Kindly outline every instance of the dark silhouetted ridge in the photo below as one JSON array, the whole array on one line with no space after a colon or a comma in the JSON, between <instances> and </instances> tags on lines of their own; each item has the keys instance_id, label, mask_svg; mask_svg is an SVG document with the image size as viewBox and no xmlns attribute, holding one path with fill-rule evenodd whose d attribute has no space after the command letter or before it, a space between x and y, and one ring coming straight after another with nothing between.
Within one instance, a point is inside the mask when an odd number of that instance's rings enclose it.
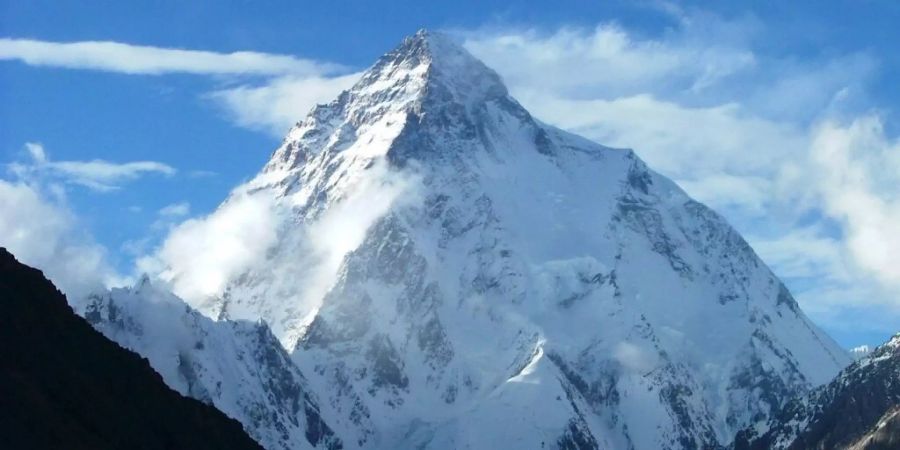
<instances>
[{"instance_id":1,"label":"dark silhouetted ridge","mask_svg":"<svg viewBox=\"0 0 900 450\"><path fill-rule=\"evenodd\" d=\"M212 407L181 395L170 389L144 359L107 339L71 310L65 298L41 272L20 263L5 249L0 248L0 407L0 448L9 449L255 449L262 448L246 434L239 423Z\"/></svg>"}]
</instances>

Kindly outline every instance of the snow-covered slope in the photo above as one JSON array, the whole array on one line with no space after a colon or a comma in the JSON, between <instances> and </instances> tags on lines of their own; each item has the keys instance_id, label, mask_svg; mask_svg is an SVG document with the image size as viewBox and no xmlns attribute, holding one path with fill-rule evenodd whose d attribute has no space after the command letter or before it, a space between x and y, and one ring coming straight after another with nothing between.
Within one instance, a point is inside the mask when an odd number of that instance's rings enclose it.
<instances>
[{"instance_id":1,"label":"snow-covered slope","mask_svg":"<svg viewBox=\"0 0 900 450\"><path fill-rule=\"evenodd\" d=\"M736 450L751 449L821 449L844 448L870 449L895 448L900 438L900 353L900 332L891 339L845 369L831 382L788 402L785 406L772 415L766 425L745 430L738 435L735 444Z\"/></svg>"},{"instance_id":2,"label":"snow-covered slope","mask_svg":"<svg viewBox=\"0 0 900 450\"><path fill-rule=\"evenodd\" d=\"M214 321L194 311L180 299L144 278L135 288L115 289L102 295L92 295L81 305L79 313L107 337L147 358L154 369L161 374L166 384L180 393L213 405L227 415L240 421L250 435L267 449L286 449L310 448L341 449L341 442L321 418L314 394L310 392L305 379L264 323L239 321Z\"/></svg>"},{"instance_id":3,"label":"snow-covered slope","mask_svg":"<svg viewBox=\"0 0 900 450\"><path fill-rule=\"evenodd\" d=\"M278 209L277 236L254 264L229 279L214 296L182 295L204 314L219 319L266 320L318 396L324 419L348 448L540 448L695 449L727 445L736 431L764 420L784 399L823 383L849 363L851 358L806 318L786 288L721 216L691 199L672 182L651 170L631 151L608 148L538 122L509 95L498 75L444 36L421 31L381 58L353 88L328 105L320 105L290 131L261 173L234 192L215 215L248 197L269 199ZM166 270L161 276L178 291L192 267Z\"/></svg>"}]
</instances>

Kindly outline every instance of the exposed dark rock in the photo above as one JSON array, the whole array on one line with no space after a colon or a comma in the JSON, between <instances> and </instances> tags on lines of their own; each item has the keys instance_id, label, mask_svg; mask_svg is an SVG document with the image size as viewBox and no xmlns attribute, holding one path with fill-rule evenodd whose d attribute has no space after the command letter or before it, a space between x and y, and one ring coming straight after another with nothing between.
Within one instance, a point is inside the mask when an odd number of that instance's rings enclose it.
<instances>
[{"instance_id":1,"label":"exposed dark rock","mask_svg":"<svg viewBox=\"0 0 900 450\"><path fill-rule=\"evenodd\" d=\"M560 450L597 450L599 447L594 437L586 427L580 426L575 420L571 420L568 425L564 434L558 440L557 445Z\"/></svg>"},{"instance_id":2,"label":"exposed dark rock","mask_svg":"<svg viewBox=\"0 0 900 450\"><path fill-rule=\"evenodd\" d=\"M378 335L370 341L368 350L366 356L371 362L373 369L373 384L377 387L389 385L402 389L406 388L408 384L408 380L406 376L403 372L401 359L388 337L382 335Z\"/></svg>"},{"instance_id":3,"label":"exposed dark rock","mask_svg":"<svg viewBox=\"0 0 900 450\"><path fill-rule=\"evenodd\" d=\"M900 333L887 343L873 351L870 355L854 363L843 371L831 382L814 390L808 395L793 399L770 417L764 432L758 434L754 428L745 429L738 433L733 444L734 450L787 449L791 450L852 448L859 449L899 448L897 444L900 437L900 421L897 417L897 412L900 408Z\"/></svg>"}]
</instances>

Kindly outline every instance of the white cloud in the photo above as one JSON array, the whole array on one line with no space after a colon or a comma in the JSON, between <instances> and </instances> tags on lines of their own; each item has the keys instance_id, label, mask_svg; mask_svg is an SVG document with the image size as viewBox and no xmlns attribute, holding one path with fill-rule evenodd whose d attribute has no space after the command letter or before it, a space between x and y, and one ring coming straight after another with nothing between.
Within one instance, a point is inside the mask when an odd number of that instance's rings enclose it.
<instances>
[{"instance_id":1,"label":"white cloud","mask_svg":"<svg viewBox=\"0 0 900 450\"><path fill-rule=\"evenodd\" d=\"M299 326L312 318L324 297L340 276L339 270L346 255L362 243L370 227L385 215L392 205L417 198L420 180L412 169L399 173L388 169L386 162L378 161L357 177L342 178L344 194L324 213L297 223L290 206L298 199L291 197L276 199L271 189L260 188L259 179L237 187L219 209L204 217L188 220L170 229L162 244L138 260L136 269L170 285L175 293L203 313L216 317L222 305L215 303L229 288L228 283L245 275L257 281L237 289L248 289L255 300L252 307L237 302L229 304L229 318L255 320L261 309L276 311L290 310L290 319L281 320L273 319L272 328L288 349L294 346ZM143 251L147 242L129 243L129 251ZM290 227L289 232L282 233L282 227Z\"/></svg>"},{"instance_id":2,"label":"white cloud","mask_svg":"<svg viewBox=\"0 0 900 450\"><path fill-rule=\"evenodd\" d=\"M205 217L187 220L173 229L158 250L152 255L137 260L137 270L151 274L157 274L163 280L171 284L174 292L185 299L200 301L208 297L220 294L226 283L231 277L240 273L265 256L265 252L277 237L277 212L272 198L265 193L254 194L236 191L217 211Z\"/></svg>"},{"instance_id":3,"label":"white cloud","mask_svg":"<svg viewBox=\"0 0 900 450\"><path fill-rule=\"evenodd\" d=\"M829 236L819 225L794 229L784 234L779 234L774 237L766 237L751 235L747 236L756 250L766 262L777 267L780 275L789 278L837 282L844 283L849 282L852 278L843 253L840 240Z\"/></svg>"},{"instance_id":4,"label":"white cloud","mask_svg":"<svg viewBox=\"0 0 900 450\"><path fill-rule=\"evenodd\" d=\"M118 188L117 184L122 182L136 179L145 174L154 173L166 175L172 175L177 171L169 165L152 161L142 161L123 163L114 163L102 160L93 160L91 161L66 161L50 162L38 168L44 168L72 182L98 190L112 190Z\"/></svg>"},{"instance_id":5,"label":"white cloud","mask_svg":"<svg viewBox=\"0 0 900 450\"><path fill-rule=\"evenodd\" d=\"M9 38L0 40L0 60L17 60L33 66L105 71L128 74L160 75L180 73L211 76L229 75L263 77L262 81L217 89L205 95L224 111L227 118L239 126L272 134L281 137L291 125L300 119L316 104L330 101L359 78L359 74L347 74L347 69L342 65L291 56L244 51L227 53L136 45L110 41L56 42ZM71 167L72 170L87 170L80 167Z\"/></svg>"},{"instance_id":6,"label":"white cloud","mask_svg":"<svg viewBox=\"0 0 900 450\"><path fill-rule=\"evenodd\" d=\"M897 188L900 184L900 142L891 142L885 137L881 121L876 115L857 119L845 127L835 122L826 122L817 129L811 149L812 171L818 175L814 178L816 189L821 195L824 211L842 223L845 236L844 243L848 252L862 269L872 274L884 283L900 289L900 192ZM893 300L900 306L900 295Z\"/></svg>"},{"instance_id":7,"label":"white cloud","mask_svg":"<svg viewBox=\"0 0 900 450\"><path fill-rule=\"evenodd\" d=\"M756 65L756 57L750 50L735 46L730 39L704 40L691 40L687 34L671 36L665 41L633 38L627 31L613 24L604 24L591 29L565 27L548 34L531 29L500 31L496 30L468 32L465 44L467 48L500 72L511 86L527 86L538 87L571 98L588 98L613 92L619 95L634 95L647 92L647 86L655 86L655 90L670 89L686 89L701 90L723 79ZM534 83L538 77L543 83Z\"/></svg>"},{"instance_id":8,"label":"white cloud","mask_svg":"<svg viewBox=\"0 0 900 450\"><path fill-rule=\"evenodd\" d=\"M755 116L740 105L732 103L709 107L692 107L658 99L648 94L611 99L573 100L535 92L520 97L524 104L537 106L532 108L538 117L547 118L553 123L607 145L633 148L655 169L677 180L693 195L714 205L736 204L750 211L759 211L762 202L773 193L775 180L782 164L789 160L803 157L807 142L806 131L791 123L780 123Z\"/></svg>"},{"instance_id":9,"label":"white cloud","mask_svg":"<svg viewBox=\"0 0 900 450\"><path fill-rule=\"evenodd\" d=\"M613 348L613 358L625 368L631 371L642 374L651 371L658 364L658 358L654 352L629 342L625 341L621 341Z\"/></svg>"},{"instance_id":10,"label":"white cloud","mask_svg":"<svg viewBox=\"0 0 900 450\"><path fill-rule=\"evenodd\" d=\"M179 217L188 215L190 212L190 204L187 202L181 202L179 203L171 204L161 208L158 212L159 215L165 217Z\"/></svg>"},{"instance_id":11,"label":"white cloud","mask_svg":"<svg viewBox=\"0 0 900 450\"><path fill-rule=\"evenodd\" d=\"M343 65L289 56L246 51L226 53L135 45L109 41L89 41L65 43L22 39L0 39L0 60L16 60L35 66L104 71L128 74L160 75L178 73L212 76L226 75L263 77L263 81L252 84L243 83L236 86L214 90L206 95L225 111L227 118L239 126L269 133L281 137L291 125L304 116L315 104L330 101L355 81L360 74L340 75L348 71ZM93 161L93 167L70 167L69 170L99 170L100 161Z\"/></svg>"},{"instance_id":12,"label":"white cloud","mask_svg":"<svg viewBox=\"0 0 900 450\"><path fill-rule=\"evenodd\" d=\"M90 235L83 230L74 216L59 197L41 191L36 187L20 182L11 182L0 180L0 245L6 248L22 262L43 270L50 280L73 300L95 289L108 285L120 284L121 280L106 262L104 248L94 242Z\"/></svg>"},{"instance_id":13,"label":"white cloud","mask_svg":"<svg viewBox=\"0 0 900 450\"><path fill-rule=\"evenodd\" d=\"M311 278L307 296L320 300L334 281L341 264L347 254L357 248L363 241L369 229L390 210L391 206L401 203L411 202L418 198L419 188L421 180L412 172L396 172L391 170L385 161L380 160L367 169L365 176L347 187L346 196L305 229L305 238L311 251L321 263Z\"/></svg>"},{"instance_id":14,"label":"white cloud","mask_svg":"<svg viewBox=\"0 0 900 450\"><path fill-rule=\"evenodd\" d=\"M35 177L44 177L84 186L97 191L108 191L118 189L121 183L135 180L147 174L159 174L170 176L175 174L177 170L170 166L159 162L151 161L139 161L123 163L114 163L102 160L82 161L51 161L42 145L38 143L26 143L25 146L32 159L31 163L13 163L8 166L14 174L23 179L31 179Z\"/></svg>"},{"instance_id":15,"label":"white cloud","mask_svg":"<svg viewBox=\"0 0 900 450\"><path fill-rule=\"evenodd\" d=\"M227 53L136 45L107 41L55 42L24 39L0 39L0 60L18 60L30 65L107 71L131 74L143 74L156 75L168 73L183 73L217 75L283 75L287 74L302 75L314 75L341 70L338 65L297 58L291 56L242 51Z\"/></svg>"},{"instance_id":16,"label":"white cloud","mask_svg":"<svg viewBox=\"0 0 900 450\"><path fill-rule=\"evenodd\" d=\"M47 162L47 157L42 145L38 143L29 143L31 142L25 144L25 147L28 152L33 160L35 164L43 164Z\"/></svg>"},{"instance_id":17,"label":"white cloud","mask_svg":"<svg viewBox=\"0 0 900 450\"><path fill-rule=\"evenodd\" d=\"M340 92L350 87L360 77L359 73L330 78L318 77L301 77L291 76L276 78L261 85L244 85L215 91L209 94L210 98L225 110L228 115L237 125L251 129L264 131L281 138L292 125L302 118L317 104L326 103L336 98Z\"/></svg>"}]
</instances>

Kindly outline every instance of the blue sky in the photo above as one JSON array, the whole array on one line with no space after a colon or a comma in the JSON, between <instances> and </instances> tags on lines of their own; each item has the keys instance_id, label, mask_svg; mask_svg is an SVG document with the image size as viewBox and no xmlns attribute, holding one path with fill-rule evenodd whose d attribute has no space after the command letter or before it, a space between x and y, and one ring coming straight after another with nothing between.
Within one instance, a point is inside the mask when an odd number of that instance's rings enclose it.
<instances>
[{"instance_id":1,"label":"blue sky","mask_svg":"<svg viewBox=\"0 0 900 450\"><path fill-rule=\"evenodd\" d=\"M0 2L0 180L0 238L22 257L62 279L103 273L110 280L133 275L135 259L152 252L178 222L209 213L233 187L260 169L284 131L314 103L327 101L380 55L423 26L448 32L502 74L514 95L541 119L610 145L632 147L656 169L676 180L691 194L722 212L794 291L807 313L845 346L878 343L900 327L900 175L897 110L900 100L899 3L888 1L756 2L751 6L730 2L411 2L197 2ZM65 258L73 254L92 254L91 264L74 264Z\"/></svg>"}]
</instances>

